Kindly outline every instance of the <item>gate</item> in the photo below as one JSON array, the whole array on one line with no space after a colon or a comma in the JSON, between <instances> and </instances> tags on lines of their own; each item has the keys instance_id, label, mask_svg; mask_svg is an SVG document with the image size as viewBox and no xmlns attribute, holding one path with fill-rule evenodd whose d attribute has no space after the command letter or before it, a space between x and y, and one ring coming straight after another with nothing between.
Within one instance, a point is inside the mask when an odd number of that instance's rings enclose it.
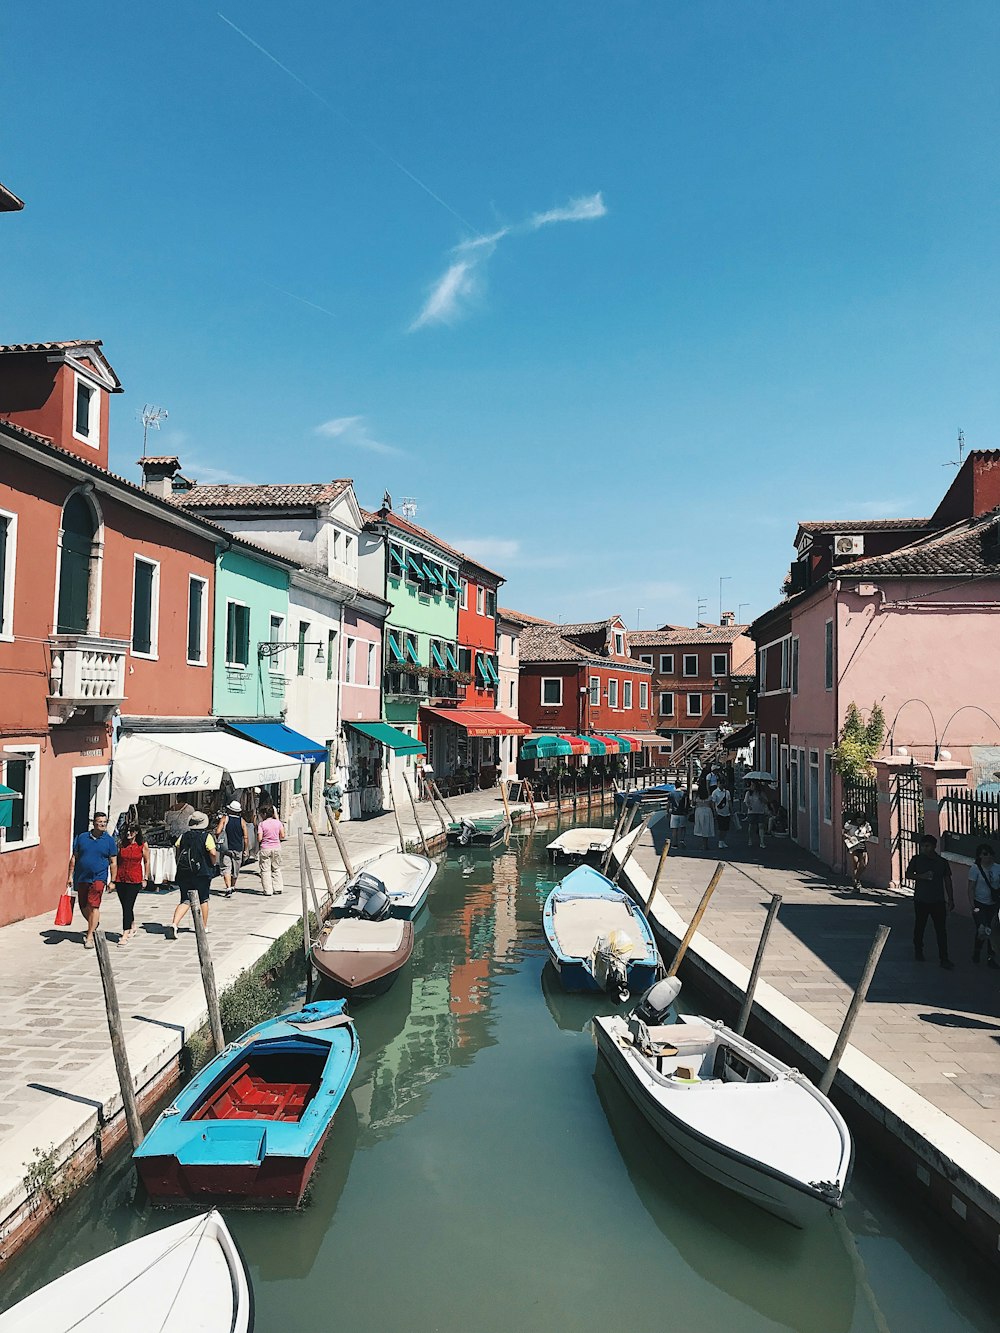
<instances>
[{"instance_id":1,"label":"gate","mask_svg":"<svg viewBox=\"0 0 1000 1333\"><path fill-rule=\"evenodd\" d=\"M914 764L907 768L899 770L895 776L895 798L897 822L896 850L898 854L898 882L902 883L905 877L905 870L910 858L918 851L917 844L924 831L924 815L923 794L920 771Z\"/></svg>"}]
</instances>

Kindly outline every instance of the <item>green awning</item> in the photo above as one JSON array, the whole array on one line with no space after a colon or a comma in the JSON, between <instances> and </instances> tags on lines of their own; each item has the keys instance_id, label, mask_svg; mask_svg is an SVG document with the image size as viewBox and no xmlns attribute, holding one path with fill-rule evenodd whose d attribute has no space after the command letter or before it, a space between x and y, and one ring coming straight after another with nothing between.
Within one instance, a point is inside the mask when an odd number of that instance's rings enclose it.
<instances>
[{"instance_id":1,"label":"green awning","mask_svg":"<svg viewBox=\"0 0 1000 1333\"><path fill-rule=\"evenodd\" d=\"M486 664L488 659L484 658L481 654L477 654L475 664L477 673L485 684L491 683L490 676Z\"/></svg>"},{"instance_id":2,"label":"green awning","mask_svg":"<svg viewBox=\"0 0 1000 1333\"><path fill-rule=\"evenodd\" d=\"M405 664L405 656L401 651L396 637L391 631L388 636L388 641L391 655L395 661L401 664Z\"/></svg>"},{"instance_id":3,"label":"green awning","mask_svg":"<svg viewBox=\"0 0 1000 1333\"><path fill-rule=\"evenodd\" d=\"M407 638L404 645L406 657L415 665L421 665L417 651L412 639Z\"/></svg>"},{"instance_id":4,"label":"green awning","mask_svg":"<svg viewBox=\"0 0 1000 1333\"><path fill-rule=\"evenodd\" d=\"M425 577L424 569L420 562L414 557L412 553L407 553L406 558L406 563L413 572L419 578Z\"/></svg>"},{"instance_id":5,"label":"green awning","mask_svg":"<svg viewBox=\"0 0 1000 1333\"><path fill-rule=\"evenodd\" d=\"M442 582L440 575L436 568L431 564L424 562L423 566L426 574L430 581L438 584Z\"/></svg>"},{"instance_id":6,"label":"green awning","mask_svg":"<svg viewBox=\"0 0 1000 1333\"><path fill-rule=\"evenodd\" d=\"M431 641L430 649L432 658L435 665L439 667L442 671L447 669L444 659L438 645Z\"/></svg>"},{"instance_id":7,"label":"green awning","mask_svg":"<svg viewBox=\"0 0 1000 1333\"><path fill-rule=\"evenodd\" d=\"M0 828L11 828L15 800L23 800L22 794L0 783Z\"/></svg>"},{"instance_id":8,"label":"green awning","mask_svg":"<svg viewBox=\"0 0 1000 1333\"><path fill-rule=\"evenodd\" d=\"M485 662L489 676L494 684L499 684L499 677L497 669L492 658L486 658Z\"/></svg>"},{"instance_id":9,"label":"green awning","mask_svg":"<svg viewBox=\"0 0 1000 1333\"><path fill-rule=\"evenodd\" d=\"M541 736L527 741L522 744L519 755L520 759L542 759L571 756L574 752L570 743L559 736Z\"/></svg>"},{"instance_id":10,"label":"green awning","mask_svg":"<svg viewBox=\"0 0 1000 1333\"><path fill-rule=\"evenodd\" d=\"M375 721L373 722L348 722L347 725L399 754L426 754L426 747L414 738L384 722Z\"/></svg>"},{"instance_id":11,"label":"green awning","mask_svg":"<svg viewBox=\"0 0 1000 1333\"><path fill-rule=\"evenodd\" d=\"M449 644L444 648L448 666L451 670L458 671L459 665L457 655L453 646Z\"/></svg>"},{"instance_id":12,"label":"green awning","mask_svg":"<svg viewBox=\"0 0 1000 1333\"><path fill-rule=\"evenodd\" d=\"M405 556L403 548L400 546L390 543L389 547L390 555L397 560L401 567L405 564Z\"/></svg>"},{"instance_id":13,"label":"green awning","mask_svg":"<svg viewBox=\"0 0 1000 1333\"><path fill-rule=\"evenodd\" d=\"M448 584L456 594L460 591L460 587L458 579L451 571L447 571L446 576Z\"/></svg>"}]
</instances>

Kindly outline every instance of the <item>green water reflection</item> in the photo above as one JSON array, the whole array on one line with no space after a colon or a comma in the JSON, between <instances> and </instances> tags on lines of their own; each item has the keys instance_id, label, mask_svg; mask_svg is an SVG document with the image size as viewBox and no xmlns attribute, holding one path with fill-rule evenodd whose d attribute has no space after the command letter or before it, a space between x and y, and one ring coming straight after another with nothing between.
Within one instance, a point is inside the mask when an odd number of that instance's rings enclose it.
<instances>
[{"instance_id":1,"label":"green water reflection","mask_svg":"<svg viewBox=\"0 0 1000 1333\"><path fill-rule=\"evenodd\" d=\"M234 1213L229 1217L253 1269L260 1333L323 1329L510 1330L569 1328L799 1330L803 1333L909 1333L994 1329L995 1303L976 1262L913 1216L860 1156L859 1168L844 1217L800 1234L701 1178L665 1150L595 1054L588 1019L613 1007L605 1000L564 994L545 962L540 906L561 869L553 871L543 852L552 830L541 826L531 839L516 836L510 849L453 854L443 863L418 929L412 964L388 994L354 1008L363 1056L311 1187L310 1205L298 1214ZM64 1270L178 1215L135 1208L128 1159L122 1154L6 1272L1 1303L6 1306Z\"/></svg>"}]
</instances>

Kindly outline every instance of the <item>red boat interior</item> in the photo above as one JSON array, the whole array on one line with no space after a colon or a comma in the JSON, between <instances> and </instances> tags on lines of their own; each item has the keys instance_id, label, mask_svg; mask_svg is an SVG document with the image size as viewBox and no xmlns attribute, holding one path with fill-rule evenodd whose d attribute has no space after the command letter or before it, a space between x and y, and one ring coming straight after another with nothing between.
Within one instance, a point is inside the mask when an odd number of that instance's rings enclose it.
<instances>
[{"instance_id":1,"label":"red boat interior","mask_svg":"<svg viewBox=\"0 0 1000 1333\"><path fill-rule=\"evenodd\" d=\"M250 1052L246 1060L232 1069L189 1117L194 1120L266 1119L274 1121L297 1122L316 1093L320 1083L326 1059L326 1053L315 1055L262 1054Z\"/></svg>"}]
</instances>

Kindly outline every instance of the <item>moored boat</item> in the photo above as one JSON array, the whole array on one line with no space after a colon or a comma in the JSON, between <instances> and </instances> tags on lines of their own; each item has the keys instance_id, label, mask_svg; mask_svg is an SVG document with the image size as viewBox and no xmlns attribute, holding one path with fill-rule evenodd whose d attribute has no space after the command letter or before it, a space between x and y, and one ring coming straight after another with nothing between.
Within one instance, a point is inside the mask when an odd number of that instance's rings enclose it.
<instances>
[{"instance_id":1,"label":"moored boat","mask_svg":"<svg viewBox=\"0 0 1000 1333\"><path fill-rule=\"evenodd\" d=\"M598 1048L622 1086L664 1142L694 1168L794 1226L804 1227L831 1209L841 1208L852 1165L853 1146L849 1130L835 1107L805 1077L719 1023L703 1019L648 1026L635 1014L626 1019L618 1015L593 1019Z\"/></svg>"},{"instance_id":2,"label":"moored boat","mask_svg":"<svg viewBox=\"0 0 1000 1333\"><path fill-rule=\"evenodd\" d=\"M133 1156L139 1176L154 1204L182 1199L297 1205L319 1157L320 1150L359 1060L357 1032L342 1000L311 1003L296 1013L264 1021L226 1048L197 1074L159 1117Z\"/></svg>"},{"instance_id":3,"label":"moored boat","mask_svg":"<svg viewBox=\"0 0 1000 1333\"><path fill-rule=\"evenodd\" d=\"M446 829L448 844L464 846L477 846L491 848L497 845L504 839L508 828L505 816L500 814L471 818L464 815L461 820L449 824Z\"/></svg>"},{"instance_id":4,"label":"moored boat","mask_svg":"<svg viewBox=\"0 0 1000 1333\"><path fill-rule=\"evenodd\" d=\"M548 895L543 912L543 925L549 956L564 988L571 991L607 991L621 995L648 990L662 969L651 929L640 908L608 879L590 866L580 866L569 873Z\"/></svg>"},{"instance_id":5,"label":"moored boat","mask_svg":"<svg viewBox=\"0 0 1000 1333\"><path fill-rule=\"evenodd\" d=\"M610 847L614 830L609 828L589 827L578 827L564 831L547 845L547 850L552 861L578 861L603 858Z\"/></svg>"},{"instance_id":6,"label":"moored boat","mask_svg":"<svg viewBox=\"0 0 1000 1333\"><path fill-rule=\"evenodd\" d=\"M0 1315L0 1329L5 1333L123 1333L152 1328L162 1333L250 1333L254 1325L253 1290L243 1257L220 1213L213 1211L188 1219L127 1243L68 1272Z\"/></svg>"},{"instance_id":7,"label":"moored boat","mask_svg":"<svg viewBox=\"0 0 1000 1333\"><path fill-rule=\"evenodd\" d=\"M390 916L405 920L415 918L426 901L430 885L437 872L437 865L428 858L417 854L392 851L382 855L348 881L333 899L332 908L334 915L350 915L359 902L362 890L380 889L389 899Z\"/></svg>"},{"instance_id":8,"label":"moored boat","mask_svg":"<svg viewBox=\"0 0 1000 1333\"><path fill-rule=\"evenodd\" d=\"M384 993L393 983L412 954L414 939L413 921L387 917L381 920L345 916L332 919L323 928L312 949L311 957L319 973L338 994L351 998L368 998Z\"/></svg>"}]
</instances>

